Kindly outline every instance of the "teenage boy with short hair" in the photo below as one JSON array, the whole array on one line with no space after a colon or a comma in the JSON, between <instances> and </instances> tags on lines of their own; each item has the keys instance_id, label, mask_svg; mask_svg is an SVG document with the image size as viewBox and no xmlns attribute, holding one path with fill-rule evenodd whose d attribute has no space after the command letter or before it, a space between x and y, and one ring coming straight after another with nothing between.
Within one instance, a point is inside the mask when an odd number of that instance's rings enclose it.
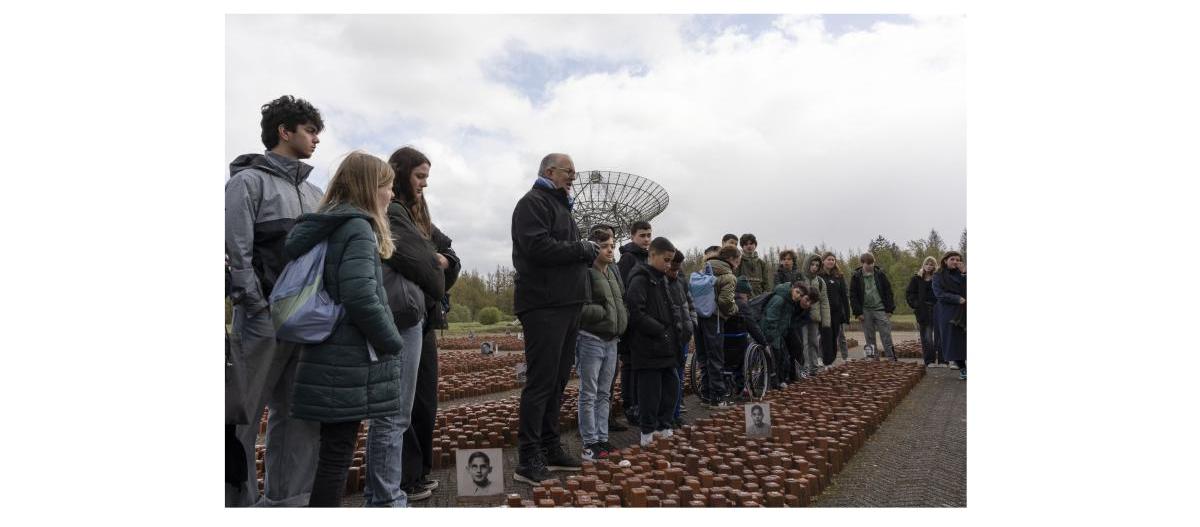
<instances>
[{"instance_id":1,"label":"teenage boy with short hair","mask_svg":"<svg viewBox=\"0 0 1200 527\"><path fill-rule=\"evenodd\" d=\"M583 305L576 349L579 380L578 419L580 436L583 444L582 459L592 461L608 458L616 449L608 442L610 403L610 391L617 364L617 342L627 327L628 315L623 296L623 288L613 265L614 237L606 230L594 230L589 239L599 245L600 250L589 271L590 301Z\"/></svg>"},{"instance_id":2,"label":"teenage boy with short hair","mask_svg":"<svg viewBox=\"0 0 1200 527\"><path fill-rule=\"evenodd\" d=\"M679 315L671 301L666 274L677 251L668 239L660 237L650 243L648 263L637 265L631 274L626 299L629 316L627 337L633 368L637 377L639 409L640 445L649 446L656 432L663 437L670 437L678 382L675 369L678 358L678 348L683 329Z\"/></svg>"},{"instance_id":3,"label":"teenage boy with short hair","mask_svg":"<svg viewBox=\"0 0 1200 527\"><path fill-rule=\"evenodd\" d=\"M851 280L850 293L853 314L861 321L865 337L864 349L868 344L874 349L876 332L878 332L883 345L883 350L887 352L892 361L896 361L891 335L890 318L895 309L895 305L891 285L885 273L875 267L875 257L870 253L865 253L860 256L861 267L855 270ZM880 353L876 352L874 359L878 360Z\"/></svg>"},{"instance_id":4,"label":"teenage boy with short hair","mask_svg":"<svg viewBox=\"0 0 1200 527\"><path fill-rule=\"evenodd\" d=\"M739 239L737 235L730 233L726 233L722 238L721 247L728 247L737 248Z\"/></svg>"},{"instance_id":5,"label":"teenage boy with short hair","mask_svg":"<svg viewBox=\"0 0 1200 527\"><path fill-rule=\"evenodd\" d=\"M652 238L652 227L649 222L639 220L630 225L630 235L632 240L620 248L621 255L618 266L622 282L627 288L631 273L638 263L646 263L649 255L648 251ZM628 346L622 342L618 346L618 352L620 359L620 380L622 388L622 401L626 420L632 425L637 426L637 397L636 378L632 369ZM618 428L623 428L618 423Z\"/></svg>"},{"instance_id":6,"label":"teenage boy with short hair","mask_svg":"<svg viewBox=\"0 0 1200 527\"><path fill-rule=\"evenodd\" d=\"M324 192L306 180L314 167L300 161L312 157L324 126L320 112L305 100L285 95L262 106L261 138L267 152L239 155L230 165L230 177L225 186L225 248L231 270L232 291L243 296L233 310L232 349L245 370L248 381L241 404L252 422L237 427L237 436L245 452L250 480L236 487L226 486L226 506L307 506L316 469L319 444L319 423L289 418L291 386L296 373L301 345L276 340L268 303L274 284L286 264L283 249L287 235L301 214L315 212ZM254 476L256 472L255 448L263 406L270 408L265 443L265 487L260 499Z\"/></svg>"},{"instance_id":7,"label":"teenage boy with short hair","mask_svg":"<svg viewBox=\"0 0 1200 527\"><path fill-rule=\"evenodd\" d=\"M771 279L766 261L758 257L756 253L757 245L757 240L754 234L747 233L740 236L739 243L742 249L742 262L738 272L738 276L744 276L750 282L753 296L772 290Z\"/></svg>"}]
</instances>

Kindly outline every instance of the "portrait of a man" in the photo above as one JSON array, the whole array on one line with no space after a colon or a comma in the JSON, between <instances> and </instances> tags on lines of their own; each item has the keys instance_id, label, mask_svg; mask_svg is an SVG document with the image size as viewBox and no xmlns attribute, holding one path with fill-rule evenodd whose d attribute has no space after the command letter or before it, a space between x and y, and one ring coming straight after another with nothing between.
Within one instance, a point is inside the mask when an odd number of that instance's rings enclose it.
<instances>
[{"instance_id":1,"label":"portrait of a man","mask_svg":"<svg viewBox=\"0 0 1200 527\"><path fill-rule=\"evenodd\" d=\"M502 453L501 449L466 450L461 448L457 453L458 477L458 495L462 497L485 496L491 496L503 494L503 482Z\"/></svg>"},{"instance_id":2,"label":"portrait of a man","mask_svg":"<svg viewBox=\"0 0 1200 527\"><path fill-rule=\"evenodd\" d=\"M769 410L769 403L752 403L746 405L745 409L746 417L746 433L747 437L766 437L770 436L771 424Z\"/></svg>"}]
</instances>

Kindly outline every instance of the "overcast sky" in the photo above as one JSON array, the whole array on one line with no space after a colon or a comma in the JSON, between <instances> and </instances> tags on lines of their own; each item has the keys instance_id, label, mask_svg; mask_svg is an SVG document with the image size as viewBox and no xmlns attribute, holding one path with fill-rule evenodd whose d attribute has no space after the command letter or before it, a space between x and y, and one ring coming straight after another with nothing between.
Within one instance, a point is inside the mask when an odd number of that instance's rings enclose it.
<instances>
[{"instance_id":1,"label":"overcast sky","mask_svg":"<svg viewBox=\"0 0 1200 527\"><path fill-rule=\"evenodd\" d=\"M965 22L964 18L887 15L800 16L796 15L563 15L359 15L333 16L229 15L226 20L226 156L223 173L237 154L263 151L259 136L260 105L285 93L307 99L319 108L327 125L313 159L313 183L323 188L344 153L361 148L385 158L398 146L413 145L433 162L427 198L435 223L452 238L465 268L486 271L511 263L510 221L513 205L532 185L541 156L555 151L571 154L578 170L603 169L630 172L656 181L670 193L670 206L653 221L655 232L686 248L717 244L723 233L755 232L762 247L827 244L839 251L862 248L879 233L896 242L925 237L934 227L953 245L966 225L966 164Z\"/></svg>"}]
</instances>

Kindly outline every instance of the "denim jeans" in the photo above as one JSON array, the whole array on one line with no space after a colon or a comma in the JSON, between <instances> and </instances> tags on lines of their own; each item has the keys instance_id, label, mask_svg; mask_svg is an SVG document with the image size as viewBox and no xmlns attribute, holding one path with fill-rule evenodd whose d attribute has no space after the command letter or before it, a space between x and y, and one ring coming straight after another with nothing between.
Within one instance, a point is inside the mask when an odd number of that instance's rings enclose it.
<instances>
[{"instance_id":1,"label":"denim jeans","mask_svg":"<svg viewBox=\"0 0 1200 527\"><path fill-rule=\"evenodd\" d=\"M846 340L846 334L848 330L848 324L842 323L839 326L839 331L837 335L837 344L843 361L849 360L848 353L848 346Z\"/></svg>"},{"instance_id":2,"label":"denim jeans","mask_svg":"<svg viewBox=\"0 0 1200 527\"><path fill-rule=\"evenodd\" d=\"M401 362L400 395L400 413L393 416L370 419L366 447L366 485L364 489L364 507L408 507L407 494L401 489L403 437L409 425L416 387L416 378L422 350L422 323L418 323L400 331L402 349L398 358Z\"/></svg>"},{"instance_id":3,"label":"denim jeans","mask_svg":"<svg viewBox=\"0 0 1200 527\"><path fill-rule=\"evenodd\" d=\"M577 338L576 353L576 361L580 382L579 386L578 409L579 432L584 446L608 439L608 419L610 411L610 388L616 371L618 339L605 341L588 334L580 333Z\"/></svg>"}]
</instances>

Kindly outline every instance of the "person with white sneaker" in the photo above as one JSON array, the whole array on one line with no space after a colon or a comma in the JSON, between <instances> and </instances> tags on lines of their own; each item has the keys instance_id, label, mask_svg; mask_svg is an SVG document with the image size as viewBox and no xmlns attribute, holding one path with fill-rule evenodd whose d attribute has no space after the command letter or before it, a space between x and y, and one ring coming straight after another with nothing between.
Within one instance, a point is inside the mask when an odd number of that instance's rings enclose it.
<instances>
[{"instance_id":1,"label":"person with white sneaker","mask_svg":"<svg viewBox=\"0 0 1200 527\"><path fill-rule=\"evenodd\" d=\"M638 264L630 275L625 300L629 315L627 339L638 392L640 444L647 447L652 441L656 432L663 437L670 437L678 382L676 368L683 323L669 296L667 274L676 251L669 239L658 237L650 243L648 262Z\"/></svg>"},{"instance_id":2,"label":"person with white sneaker","mask_svg":"<svg viewBox=\"0 0 1200 527\"><path fill-rule=\"evenodd\" d=\"M628 321L628 313L624 303L622 282L613 264L615 239L610 231L594 230L589 239L599 245L600 251L589 270L590 302L583 304L576 348L576 361L579 378L578 419L580 436L583 444L581 458L588 461L606 459L617 449L609 443L610 391L617 367L619 336L625 332Z\"/></svg>"}]
</instances>

